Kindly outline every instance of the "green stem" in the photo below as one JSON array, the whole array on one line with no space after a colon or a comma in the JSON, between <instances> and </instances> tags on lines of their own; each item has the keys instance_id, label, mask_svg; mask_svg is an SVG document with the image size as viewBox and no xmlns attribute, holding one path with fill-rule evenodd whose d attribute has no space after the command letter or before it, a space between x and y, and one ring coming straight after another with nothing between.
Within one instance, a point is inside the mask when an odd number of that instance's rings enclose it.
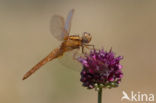
<instances>
[{"instance_id":1,"label":"green stem","mask_svg":"<svg viewBox=\"0 0 156 103\"><path fill-rule=\"evenodd\" d=\"M98 103L102 103L102 88L99 88L98 93Z\"/></svg>"}]
</instances>

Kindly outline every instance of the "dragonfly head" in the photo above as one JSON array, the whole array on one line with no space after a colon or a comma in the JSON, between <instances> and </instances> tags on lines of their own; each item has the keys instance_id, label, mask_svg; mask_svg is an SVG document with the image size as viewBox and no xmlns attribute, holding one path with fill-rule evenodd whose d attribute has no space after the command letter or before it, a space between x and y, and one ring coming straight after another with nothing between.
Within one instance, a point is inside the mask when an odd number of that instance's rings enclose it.
<instances>
[{"instance_id":1,"label":"dragonfly head","mask_svg":"<svg viewBox=\"0 0 156 103\"><path fill-rule=\"evenodd\" d=\"M82 36L82 42L85 43L89 43L91 41L92 37L90 33L86 32L84 32Z\"/></svg>"}]
</instances>

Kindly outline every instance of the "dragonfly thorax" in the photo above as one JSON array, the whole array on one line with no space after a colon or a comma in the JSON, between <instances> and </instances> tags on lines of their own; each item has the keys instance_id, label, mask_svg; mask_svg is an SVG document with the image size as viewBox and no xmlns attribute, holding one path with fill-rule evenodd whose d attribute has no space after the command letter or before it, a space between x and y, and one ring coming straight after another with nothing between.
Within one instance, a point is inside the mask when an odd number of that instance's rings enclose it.
<instances>
[{"instance_id":1,"label":"dragonfly thorax","mask_svg":"<svg viewBox=\"0 0 156 103\"><path fill-rule=\"evenodd\" d=\"M85 43L89 43L90 42L92 37L90 33L86 32L84 32L82 36L82 42Z\"/></svg>"}]
</instances>

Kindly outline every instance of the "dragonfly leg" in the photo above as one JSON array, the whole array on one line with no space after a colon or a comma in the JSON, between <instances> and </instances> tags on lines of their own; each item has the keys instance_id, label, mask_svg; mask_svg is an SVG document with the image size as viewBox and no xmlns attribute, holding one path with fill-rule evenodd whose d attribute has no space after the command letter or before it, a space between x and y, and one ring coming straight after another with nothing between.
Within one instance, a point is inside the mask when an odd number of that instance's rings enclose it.
<instances>
[{"instance_id":1,"label":"dragonfly leg","mask_svg":"<svg viewBox=\"0 0 156 103\"><path fill-rule=\"evenodd\" d=\"M83 45L88 49L91 49L89 48L91 45L92 49L95 49L95 46L91 44L87 44Z\"/></svg>"},{"instance_id":2,"label":"dragonfly leg","mask_svg":"<svg viewBox=\"0 0 156 103\"><path fill-rule=\"evenodd\" d=\"M82 52L84 55L84 46L82 44Z\"/></svg>"}]
</instances>

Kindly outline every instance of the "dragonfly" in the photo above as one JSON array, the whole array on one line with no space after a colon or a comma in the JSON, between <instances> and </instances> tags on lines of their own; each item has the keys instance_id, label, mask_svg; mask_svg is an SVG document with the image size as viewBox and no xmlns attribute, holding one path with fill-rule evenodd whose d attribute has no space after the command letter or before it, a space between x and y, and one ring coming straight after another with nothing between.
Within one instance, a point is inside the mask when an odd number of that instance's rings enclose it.
<instances>
[{"instance_id":1,"label":"dragonfly","mask_svg":"<svg viewBox=\"0 0 156 103\"><path fill-rule=\"evenodd\" d=\"M85 32L81 35L83 36L77 35L72 35L70 34L71 24L72 19L74 11L76 11L73 9L71 10L70 10L67 17L66 22L65 22L63 17L59 15L54 15L51 20L51 33L53 36L54 37L58 40L62 42L60 46L60 47L54 49L48 54L50 55L48 55L38 63L23 76L23 80L27 79L30 76L34 73L45 64L50 61L52 61L52 60L57 58L63 56L64 53L70 51L77 49L83 48L82 49L82 53L84 53L84 47L89 48L89 46L92 46L94 49L94 45L89 44L92 38L91 34L87 32Z\"/></svg>"}]
</instances>

